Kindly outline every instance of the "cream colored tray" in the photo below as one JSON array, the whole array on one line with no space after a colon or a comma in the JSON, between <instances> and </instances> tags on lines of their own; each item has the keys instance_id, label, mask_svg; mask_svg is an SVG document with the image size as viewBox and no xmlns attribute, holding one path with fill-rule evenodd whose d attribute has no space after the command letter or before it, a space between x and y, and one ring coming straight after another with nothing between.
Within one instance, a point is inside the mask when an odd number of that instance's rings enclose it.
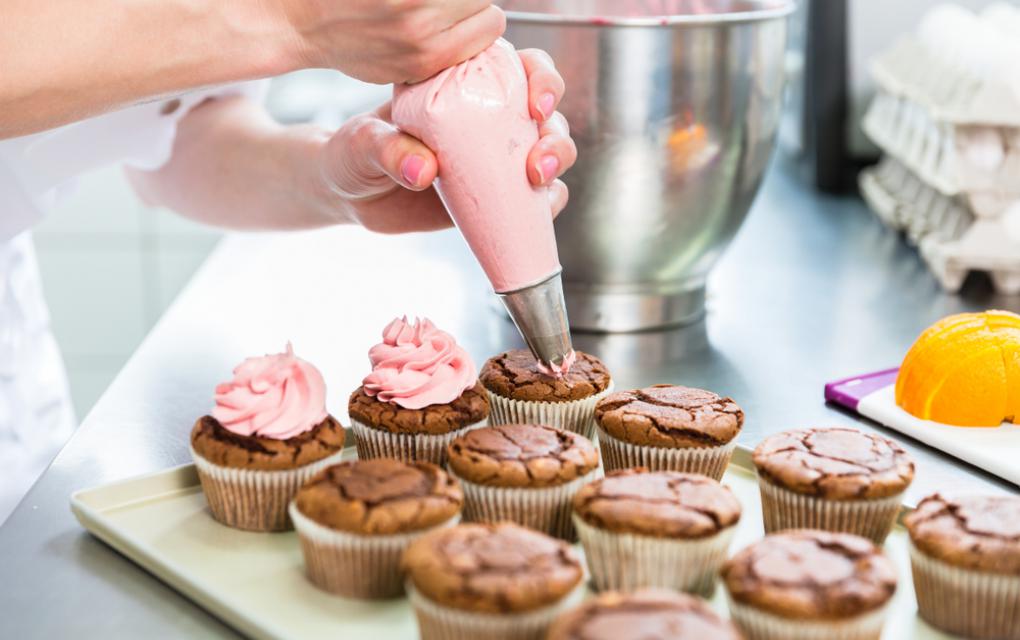
<instances>
[{"instance_id":1,"label":"cream colored tray","mask_svg":"<svg viewBox=\"0 0 1020 640\"><path fill-rule=\"evenodd\" d=\"M333 597L317 589L304 579L300 548L294 533L261 534L238 531L219 525L210 517L193 464L77 492L71 498L72 510L85 529L242 633L257 638L340 638L405 639L417 638L417 628L411 608L405 599L380 602L364 602ZM884 636L887 640L947 638L932 630L916 617L904 529L898 527L885 546L899 568L900 585L894 601L892 618L886 626ZM735 492L745 508L732 550L739 549L763 535L758 492L748 452L739 448L724 480ZM713 603L724 615L726 610L720 590Z\"/></svg>"}]
</instances>

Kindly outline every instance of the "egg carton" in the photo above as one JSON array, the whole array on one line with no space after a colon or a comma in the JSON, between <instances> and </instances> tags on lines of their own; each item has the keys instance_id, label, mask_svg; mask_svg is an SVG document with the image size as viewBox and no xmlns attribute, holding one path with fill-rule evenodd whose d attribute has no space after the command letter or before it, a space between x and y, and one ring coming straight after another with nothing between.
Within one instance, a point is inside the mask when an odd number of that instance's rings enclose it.
<instances>
[{"instance_id":1,"label":"egg carton","mask_svg":"<svg viewBox=\"0 0 1020 640\"><path fill-rule=\"evenodd\" d=\"M882 90L891 95L903 97L925 108L934 120L953 124L1020 127L1020 68L1016 65L1020 55L1020 8L1001 2L989 6L978 15L955 5L939 5L925 15L915 33L906 35L872 61L872 76Z\"/></svg>"},{"instance_id":2,"label":"egg carton","mask_svg":"<svg viewBox=\"0 0 1020 640\"><path fill-rule=\"evenodd\" d=\"M859 185L863 197L882 222L891 228L903 232L911 243L917 246L923 259L945 290L952 292L958 291L971 271L983 271L989 274L997 291L1008 295L1020 293L1020 200L1016 201L999 216L977 216L964 196L949 196L932 187L895 158L885 157L877 166L861 171Z\"/></svg>"}]
</instances>

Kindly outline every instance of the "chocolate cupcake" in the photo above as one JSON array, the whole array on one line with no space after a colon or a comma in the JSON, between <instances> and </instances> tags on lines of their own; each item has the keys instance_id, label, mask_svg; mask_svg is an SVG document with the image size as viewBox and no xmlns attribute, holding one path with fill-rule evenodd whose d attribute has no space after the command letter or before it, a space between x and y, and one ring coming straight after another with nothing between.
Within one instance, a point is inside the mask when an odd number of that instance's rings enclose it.
<instances>
[{"instance_id":1,"label":"chocolate cupcake","mask_svg":"<svg viewBox=\"0 0 1020 640\"><path fill-rule=\"evenodd\" d=\"M793 530L770 535L741 551L726 563L722 572L732 618L750 640L879 640L889 604L896 588L896 568L871 541L855 535L811 530Z\"/></svg>"},{"instance_id":2,"label":"chocolate cupcake","mask_svg":"<svg viewBox=\"0 0 1020 640\"><path fill-rule=\"evenodd\" d=\"M728 488L703 475L663 471L651 473L641 468L611 472L605 477L581 488L573 500L574 521L584 548L594 587L598 590L630 590L643 587L660 587L707 595L713 592L718 571L724 560L741 514L739 501Z\"/></svg>"},{"instance_id":3,"label":"chocolate cupcake","mask_svg":"<svg viewBox=\"0 0 1020 640\"><path fill-rule=\"evenodd\" d=\"M932 625L949 633L970 638L1020 640L1020 505L1020 496L974 496L949 499L936 494L924 499L905 520L911 540L910 552L915 591L920 616Z\"/></svg>"},{"instance_id":4,"label":"chocolate cupcake","mask_svg":"<svg viewBox=\"0 0 1020 640\"><path fill-rule=\"evenodd\" d=\"M485 423L490 410L486 394L477 380L475 367L469 356L448 333L438 330L429 320L417 320L411 325L403 318L392 321L383 331L383 341L368 352L374 369L350 397L348 409L360 459L388 457L404 460L424 460L441 466L445 463L446 447L456 436Z\"/></svg>"},{"instance_id":5,"label":"chocolate cupcake","mask_svg":"<svg viewBox=\"0 0 1020 640\"><path fill-rule=\"evenodd\" d=\"M590 441L579 434L547 426L508 424L475 429L455 439L448 448L448 466L451 473L461 481L465 495L464 520L493 522L509 520L572 542L576 536L571 517L571 499L578 489L595 478L599 463L598 451Z\"/></svg>"},{"instance_id":6,"label":"chocolate cupcake","mask_svg":"<svg viewBox=\"0 0 1020 640\"><path fill-rule=\"evenodd\" d=\"M576 358L565 375L555 376L544 371L531 353L526 350L512 350L488 359L481 372L480 381L488 393L492 411L490 422L494 424L543 424L561 428L578 433L588 438L592 438L594 407L599 400L612 391L612 380L608 371L601 361L589 354L576 352Z\"/></svg>"},{"instance_id":7,"label":"chocolate cupcake","mask_svg":"<svg viewBox=\"0 0 1020 640\"><path fill-rule=\"evenodd\" d=\"M914 477L914 465L910 457L896 442L881 436L847 428L823 428L788 431L770 436L755 448L753 459L758 475L766 533L797 527L846 532L864 536L881 545L894 525L900 509L903 494Z\"/></svg>"},{"instance_id":8,"label":"chocolate cupcake","mask_svg":"<svg viewBox=\"0 0 1020 640\"><path fill-rule=\"evenodd\" d=\"M289 509L300 540L308 578L320 588L339 595L358 598L386 598L402 595L404 586L399 564L404 550L415 540L431 530L457 524L463 502L463 495L457 482L434 464L422 462L406 463L392 459L379 458L368 460L348 461L327 468L312 478L300 489Z\"/></svg>"},{"instance_id":9,"label":"chocolate cupcake","mask_svg":"<svg viewBox=\"0 0 1020 640\"><path fill-rule=\"evenodd\" d=\"M213 413L198 419L191 432L190 448L211 513L216 520L231 527L254 531L282 531L291 527L286 507L303 482L323 468L340 460L345 438L344 428L325 410L325 386L321 375L314 366L296 357L289 344L285 353L247 359L234 370L234 380L217 386Z\"/></svg>"},{"instance_id":10,"label":"chocolate cupcake","mask_svg":"<svg viewBox=\"0 0 1020 640\"><path fill-rule=\"evenodd\" d=\"M723 619L702 599L688 595L665 590L646 589L630 593L606 592L560 616L552 625L546 640L740 640L742 636L730 622Z\"/></svg>"},{"instance_id":11,"label":"chocolate cupcake","mask_svg":"<svg viewBox=\"0 0 1020 640\"><path fill-rule=\"evenodd\" d=\"M490 640L541 640L553 619L581 598L583 570L579 559L566 543L512 523L464 524L431 533L413 543L404 554L403 565L408 575L408 592L418 620L422 640L448 640L474 638Z\"/></svg>"},{"instance_id":12,"label":"chocolate cupcake","mask_svg":"<svg viewBox=\"0 0 1020 640\"><path fill-rule=\"evenodd\" d=\"M604 398L595 407L595 417L601 449L607 471L640 466L654 471L667 470L704 474L717 480L722 478L736 445L736 440L744 421L744 413L734 401L709 391L673 385L656 385L651 387L614 393Z\"/></svg>"}]
</instances>

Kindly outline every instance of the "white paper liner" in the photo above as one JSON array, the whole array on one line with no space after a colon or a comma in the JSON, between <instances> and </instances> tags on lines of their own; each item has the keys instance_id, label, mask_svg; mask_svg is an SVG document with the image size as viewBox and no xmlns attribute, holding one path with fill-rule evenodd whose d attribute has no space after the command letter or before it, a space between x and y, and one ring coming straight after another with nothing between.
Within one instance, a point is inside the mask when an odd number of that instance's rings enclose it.
<instances>
[{"instance_id":1,"label":"white paper liner","mask_svg":"<svg viewBox=\"0 0 1020 640\"><path fill-rule=\"evenodd\" d=\"M289 513L297 531L305 563L306 575L313 584L328 592L351 598L376 599L397 597L404 593L404 579L399 566L403 552L413 541L438 528L453 526L460 521L459 514L439 526L407 533L386 535L364 535L340 531L324 526L303 515L292 500L289 507Z\"/></svg>"},{"instance_id":2,"label":"white paper liner","mask_svg":"<svg viewBox=\"0 0 1020 640\"><path fill-rule=\"evenodd\" d=\"M599 466L585 475L560 486L531 488L527 487L498 487L482 485L465 480L449 469L449 473L460 481L465 497L463 517L466 522L497 522L507 520L512 521L561 539L571 542L576 541L576 533L571 516L573 495L584 485L597 479Z\"/></svg>"},{"instance_id":3,"label":"white paper liner","mask_svg":"<svg viewBox=\"0 0 1020 640\"><path fill-rule=\"evenodd\" d=\"M418 622L421 640L543 640L550 625L560 614L580 603L583 596L583 584L579 586L557 603L540 609L519 613L494 614L465 611L444 606L430 600L415 589L409 580L406 589Z\"/></svg>"},{"instance_id":4,"label":"white paper liner","mask_svg":"<svg viewBox=\"0 0 1020 640\"><path fill-rule=\"evenodd\" d=\"M762 611L747 605L735 602L727 592L727 600L732 620L743 632L748 640L879 640L888 611L888 603L879 608L845 620L809 620L789 618Z\"/></svg>"},{"instance_id":5,"label":"white paper liner","mask_svg":"<svg viewBox=\"0 0 1020 640\"><path fill-rule=\"evenodd\" d=\"M933 626L953 634L970 638L1020 640L1020 576L990 573L958 567L929 556L910 544L911 565L919 615Z\"/></svg>"},{"instance_id":6,"label":"white paper liner","mask_svg":"<svg viewBox=\"0 0 1020 640\"><path fill-rule=\"evenodd\" d=\"M447 454L447 446L457 437L469 431L486 425L486 420L479 421L445 434L416 434L394 433L381 429L371 427L352 419L352 428L355 438L359 460L386 457L408 462L413 461L431 462L441 467L445 465Z\"/></svg>"},{"instance_id":7,"label":"white paper liner","mask_svg":"<svg viewBox=\"0 0 1020 640\"><path fill-rule=\"evenodd\" d=\"M282 531L292 529L292 524L288 515L288 505L304 482L324 468L340 462L343 454L339 452L310 464L288 470L264 470L223 467L212 463L203 458L192 447L191 454L195 463L204 493L213 516L218 522L239 529L254 531Z\"/></svg>"},{"instance_id":8,"label":"white paper liner","mask_svg":"<svg viewBox=\"0 0 1020 640\"><path fill-rule=\"evenodd\" d=\"M593 585L597 591L616 590L629 591L641 588L652 587L679 590L709 597L714 590L720 567L726 560L729 547L736 529L735 524L708 538L685 540L606 531L590 525L574 513L573 519L584 550Z\"/></svg>"},{"instance_id":9,"label":"white paper liner","mask_svg":"<svg viewBox=\"0 0 1020 640\"><path fill-rule=\"evenodd\" d=\"M902 504L902 492L886 498L863 500L833 500L797 493L778 486L759 475L758 481L761 498L765 532L770 533L786 529L805 528L856 534L867 538L881 546L894 526Z\"/></svg>"},{"instance_id":10,"label":"white paper liner","mask_svg":"<svg viewBox=\"0 0 1020 640\"><path fill-rule=\"evenodd\" d=\"M594 410L597 403L613 391L615 384L611 380L606 390L587 398L565 402L551 402L523 401L503 397L487 390L490 403L490 414L489 421L491 425L510 424L540 424L569 430L591 439L594 431Z\"/></svg>"},{"instance_id":11,"label":"white paper liner","mask_svg":"<svg viewBox=\"0 0 1020 640\"><path fill-rule=\"evenodd\" d=\"M736 440L721 446L701 448L667 448L632 444L614 437L599 425L596 425L601 452L607 472L634 467L644 467L652 471L673 471L702 474L717 480L721 479L729 463L736 445Z\"/></svg>"}]
</instances>

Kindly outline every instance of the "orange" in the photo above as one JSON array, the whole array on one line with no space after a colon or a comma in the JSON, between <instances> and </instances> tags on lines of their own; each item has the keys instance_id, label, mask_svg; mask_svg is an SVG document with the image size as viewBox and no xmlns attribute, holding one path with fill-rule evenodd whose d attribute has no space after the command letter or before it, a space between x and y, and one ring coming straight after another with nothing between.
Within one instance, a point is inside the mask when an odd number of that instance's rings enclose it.
<instances>
[{"instance_id":1,"label":"orange","mask_svg":"<svg viewBox=\"0 0 1020 640\"><path fill-rule=\"evenodd\" d=\"M1004 421L1020 421L1020 316L1006 311L988 311L983 313L954 315L940 320L921 334L904 359L896 382L896 401L903 409L920 418L958 426L998 426Z\"/></svg>"}]
</instances>

